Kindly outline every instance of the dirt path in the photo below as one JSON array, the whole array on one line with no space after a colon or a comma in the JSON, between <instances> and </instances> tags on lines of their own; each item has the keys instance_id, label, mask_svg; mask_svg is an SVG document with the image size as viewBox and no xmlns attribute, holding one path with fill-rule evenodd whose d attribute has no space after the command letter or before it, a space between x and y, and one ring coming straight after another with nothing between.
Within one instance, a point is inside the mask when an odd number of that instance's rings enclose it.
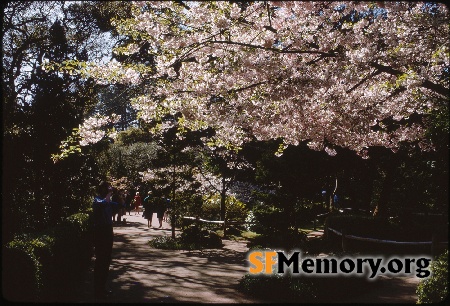
<instances>
[{"instance_id":1,"label":"dirt path","mask_svg":"<svg viewBox=\"0 0 450 306\"><path fill-rule=\"evenodd\" d=\"M147 228L147 221L140 215L133 214L127 217L127 225L114 227L115 238L109 285L114 292L112 296L103 302L110 303L255 303L262 303L267 302L243 295L237 289L237 284L247 271L246 254L248 249L245 242L224 240L224 248L199 251L180 251L153 249L148 246L147 242L157 236L171 236L169 224L164 223L162 229L156 228ZM414 303L417 299L415 292L418 278L385 278L371 291L356 298L340 302L355 303ZM90 303L95 301L92 294L93 282L92 266L83 284L79 289L78 297L73 302ZM155 217L152 225L158 224Z\"/></svg>"}]
</instances>

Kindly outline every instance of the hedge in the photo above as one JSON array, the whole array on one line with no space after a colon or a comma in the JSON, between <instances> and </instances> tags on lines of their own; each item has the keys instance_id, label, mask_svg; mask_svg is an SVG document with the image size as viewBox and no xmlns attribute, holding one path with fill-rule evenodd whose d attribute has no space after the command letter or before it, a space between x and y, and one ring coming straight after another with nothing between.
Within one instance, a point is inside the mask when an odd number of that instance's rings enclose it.
<instances>
[{"instance_id":1,"label":"hedge","mask_svg":"<svg viewBox=\"0 0 450 306\"><path fill-rule=\"evenodd\" d=\"M2 265L3 295L6 300L14 302L54 302L63 301L68 298L69 290L87 267L93 254L93 248L90 213L78 213L67 218L58 226L39 233L17 235L14 239L2 247Z\"/></svg>"},{"instance_id":2,"label":"hedge","mask_svg":"<svg viewBox=\"0 0 450 306\"><path fill-rule=\"evenodd\" d=\"M431 276L425 279L421 280L416 291L418 298L418 303L439 303L444 301L448 299L448 286L449 282L448 265L448 249L444 253L439 256L436 260L431 263L430 269L432 273Z\"/></svg>"}]
</instances>

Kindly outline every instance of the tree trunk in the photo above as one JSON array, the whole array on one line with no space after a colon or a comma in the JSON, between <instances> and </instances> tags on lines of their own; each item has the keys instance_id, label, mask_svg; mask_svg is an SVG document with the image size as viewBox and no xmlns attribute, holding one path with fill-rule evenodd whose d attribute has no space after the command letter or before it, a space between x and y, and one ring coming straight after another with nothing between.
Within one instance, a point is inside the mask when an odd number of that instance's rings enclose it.
<instances>
[{"instance_id":1,"label":"tree trunk","mask_svg":"<svg viewBox=\"0 0 450 306\"><path fill-rule=\"evenodd\" d=\"M174 165L175 160L175 156L173 153L172 156L173 169L172 176L172 195L171 202L170 206L172 210L171 223L171 228L172 238L175 239L175 229L177 217L176 198L175 200L176 194L176 185L175 181L176 177L175 170L175 163Z\"/></svg>"},{"instance_id":2,"label":"tree trunk","mask_svg":"<svg viewBox=\"0 0 450 306\"><path fill-rule=\"evenodd\" d=\"M337 191L338 185L338 179L336 175L335 182L335 186L331 194L330 193L329 207L329 211L331 211L335 209L334 197Z\"/></svg>"},{"instance_id":3,"label":"tree trunk","mask_svg":"<svg viewBox=\"0 0 450 306\"><path fill-rule=\"evenodd\" d=\"M387 216L387 210L391 195L393 188L393 184L396 168L397 170L397 160L396 156L392 156L386 164L385 172L386 174L382 186L382 188L378 202L373 214L374 216L378 217L382 217Z\"/></svg>"},{"instance_id":4,"label":"tree trunk","mask_svg":"<svg viewBox=\"0 0 450 306\"><path fill-rule=\"evenodd\" d=\"M223 177L222 180L221 200L220 211L221 217L221 221L224 221L223 226L224 238L226 235L226 219L225 221L226 215L226 184L225 177Z\"/></svg>"}]
</instances>

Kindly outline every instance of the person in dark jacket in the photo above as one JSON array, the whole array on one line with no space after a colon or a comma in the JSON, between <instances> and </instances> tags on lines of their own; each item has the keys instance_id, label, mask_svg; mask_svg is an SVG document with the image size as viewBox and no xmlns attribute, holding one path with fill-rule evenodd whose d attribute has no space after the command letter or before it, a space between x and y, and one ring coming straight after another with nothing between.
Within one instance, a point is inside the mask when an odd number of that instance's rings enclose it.
<instances>
[{"instance_id":1,"label":"person in dark jacket","mask_svg":"<svg viewBox=\"0 0 450 306\"><path fill-rule=\"evenodd\" d=\"M106 284L109 272L109 268L111 261L113 242L113 232L112 215L113 209L119 205L118 203L111 200L112 193L113 191L111 186L107 181L103 181L98 185L97 192L98 195L94 197L93 206L94 240L95 254L94 277L94 285L95 297L99 299L106 298L111 293L106 288Z\"/></svg>"},{"instance_id":2,"label":"person in dark jacket","mask_svg":"<svg viewBox=\"0 0 450 306\"><path fill-rule=\"evenodd\" d=\"M143 215L144 218L148 220L148 227L150 228L152 225L152 221L154 210L153 204L153 200L151 195L151 191L149 191L147 196L148 197L144 198L143 205L144 210Z\"/></svg>"},{"instance_id":3,"label":"person in dark jacket","mask_svg":"<svg viewBox=\"0 0 450 306\"><path fill-rule=\"evenodd\" d=\"M160 196L155 199L155 208L157 215L157 216L159 223L159 228L161 228L165 211L167 206L167 199L162 196Z\"/></svg>"}]
</instances>

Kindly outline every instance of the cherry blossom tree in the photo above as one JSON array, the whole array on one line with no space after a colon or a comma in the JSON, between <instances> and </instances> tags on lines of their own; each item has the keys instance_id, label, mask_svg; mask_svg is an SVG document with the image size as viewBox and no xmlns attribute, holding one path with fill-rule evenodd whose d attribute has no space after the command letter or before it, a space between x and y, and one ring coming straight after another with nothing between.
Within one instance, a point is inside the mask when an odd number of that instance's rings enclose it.
<instances>
[{"instance_id":1,"label":"cherry blossom tree","mask_svg":"<svg viewBox=\"0 0 450 306\"><path fill-rule=\"evenodd\" d=\"M144 46L156 56L156 72L141 65L123 65L116 62L96 66L89 70L89 75L97 78L99 82L115 82L152 84L148 94L136 98L133 103L143 119L149 121L164 114L182 113L178 123L191 129L213 128L224 146L240 146L243 142L255 138L259 140L282 139L285 146L306 142L311 149L324 151L335 156L337 147L349 148L367 159L369 147L381 146L397 151L403 144L418 145L423 150L430 150L434 146L425 136L428 114L448 101L449 49L448 9L445 5L417 2L355 2L313 1L197 2L137 1L134 10L134 18L114 21L120 34L133 37L133 42L114 51L130 57Z\"/></svg>"}]
</instances>

